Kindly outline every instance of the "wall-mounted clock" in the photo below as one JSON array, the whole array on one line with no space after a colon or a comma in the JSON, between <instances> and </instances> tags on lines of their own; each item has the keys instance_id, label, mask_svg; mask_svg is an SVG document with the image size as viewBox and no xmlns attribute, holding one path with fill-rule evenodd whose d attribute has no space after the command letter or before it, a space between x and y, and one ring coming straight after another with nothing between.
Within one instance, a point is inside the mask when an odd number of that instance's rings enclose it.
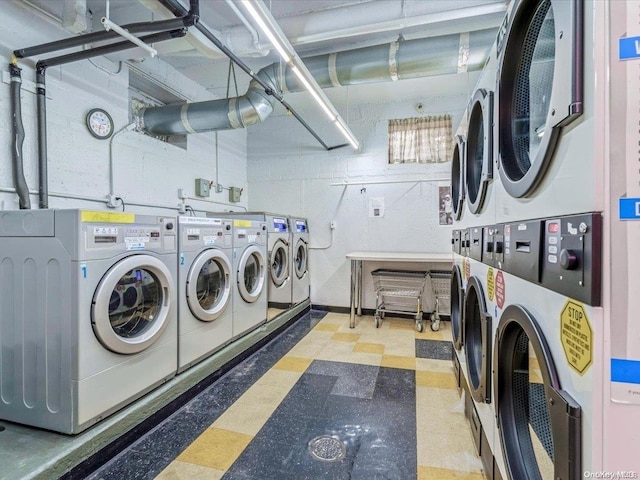
<instances>
[{"instance_id":1,"label":"wall-mounted clock","mask_svg":"<svg viewBox=\"0 0 640 480\"><path fill-rule=\"evenodd\" d=\"M105 110L98 108L94 108L88 112L86 119L86 123L90 133L97 139L108 139L113 134L114 126L112 118Z\"/></svg>"}]
</instances>

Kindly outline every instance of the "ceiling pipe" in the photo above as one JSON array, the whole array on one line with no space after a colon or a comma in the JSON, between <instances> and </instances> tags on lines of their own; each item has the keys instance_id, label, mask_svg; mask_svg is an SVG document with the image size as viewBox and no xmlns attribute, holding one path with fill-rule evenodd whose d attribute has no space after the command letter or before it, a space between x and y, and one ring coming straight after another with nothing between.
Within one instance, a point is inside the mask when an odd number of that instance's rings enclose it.
<instances>
[{"instance_id":1,"label":"ceiling pipe","mask_svg":"<svg viewBox=\"0 0 640 480\"><path fill-rule=\"evenodd\" d=\"M251 35L253 43L253 46L257 52L259 52L265 56L269 54L270 48L261 46L259 41L259 37L257 32L251 23L247 19L241 11L236 6L233 0L226 0L227 4L241 21L247 29Z\"/></svg>"},{"instance_id":2,"label":"ceiling pipe","mask_svg":"<svg viewBox=\"0 0 640 480\"><path fill-rule=\"evenodd\" d=\"M459 72L458 61L462 35L450 35L405 41L317 56L304 59L305 64L320 86L324 88L422 77ZM290 69L278 63L274 63L260 70L255 76L244 95L228 99L147 108L139 112L138 123L143 130L158 135L186 134L245 127L265 120L272 112L277 98L269 90L281 96L283 92L300 92L305 89ZM493 29L470 33L465 39L469 46L469 63L466 71L481 70L491 45L496 37Z\"/></svg>"}]
</instances>

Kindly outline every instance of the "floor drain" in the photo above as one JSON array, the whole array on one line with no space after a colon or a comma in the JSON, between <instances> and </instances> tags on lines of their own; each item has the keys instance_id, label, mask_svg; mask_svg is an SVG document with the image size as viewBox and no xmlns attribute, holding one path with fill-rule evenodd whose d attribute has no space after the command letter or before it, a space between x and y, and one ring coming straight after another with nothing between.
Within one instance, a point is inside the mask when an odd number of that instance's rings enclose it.
<instances>
[{"instance_id":1,"label":"floor drain","mask_svg":"<svg viewBox=\"0 0 640 480\"><path fill-rule=\"evenodd\" d=\"M320 436L313 439L309 442L309 449L310 453L314 459L329 462L341 460L346 455L346 447L343 442L336 438L331 436Z\"/></svg>"}]
</instances>

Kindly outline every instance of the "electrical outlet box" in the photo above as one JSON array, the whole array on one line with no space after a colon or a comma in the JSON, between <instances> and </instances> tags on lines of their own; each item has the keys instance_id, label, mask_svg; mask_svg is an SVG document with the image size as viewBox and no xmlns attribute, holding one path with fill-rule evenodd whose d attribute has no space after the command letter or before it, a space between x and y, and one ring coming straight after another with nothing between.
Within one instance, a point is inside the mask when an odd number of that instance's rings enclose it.
<instances>
[{"instance_id":1,"label":"electrical outlet box","mask_svg":"<svg viewBox=\"0 0 640 480\"><path fill-rule=\"evenodd\" d=\"M336 221L331 221L330 224L330 229L333 230L336 228Z\"/></svg>"},{"instance_id":2,"label":"electrical outlet box","mask_svg":"<svg viewBox=\"0 0 640 480\"><path fill-rule=\"evenodd\" d=\"M240 202L242 189L239 187L230 187L229 192L229 201L232 202Z\"/></svg>"},{"instance_id":3,"label":"electrical outlet box","mask_svg":"<svg viewBox=\"0 0 640 480\"><path fill-rule=\"evenodd\" d=\"M223 185L219 183L216 184L215 192L218 193L222 193L223 191Z\"/></svg>"},{"instance_id":4,"label":"electrical outlet box","mask_svg":"<svg viewBox=\"0 0 640 480\"><path fill-rule=\"evenodd\" d=\"M209 180L201 178L195 179L195 192L196 196L203 197L210 197L210 184Z\"/></svg>"}]
</instances>

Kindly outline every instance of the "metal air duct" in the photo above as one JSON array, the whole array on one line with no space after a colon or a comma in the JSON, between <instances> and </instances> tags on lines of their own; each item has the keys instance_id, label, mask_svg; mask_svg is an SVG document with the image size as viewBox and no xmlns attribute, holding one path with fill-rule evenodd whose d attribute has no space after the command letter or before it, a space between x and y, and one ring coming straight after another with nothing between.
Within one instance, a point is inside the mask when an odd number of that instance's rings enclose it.
<instances>
[{"instance_id":1,"label":"metal air duct","mask_svg":"<svg viewBox=\"0 0 640 480\"><path fill-rule=\"evenodd\" d=\"M467 71L481 70L491 45L495 39L495 29L488 29L474 32L403 41L306 58L304 63L322 88L408 79ZM226 99L142 109L138 114L137 122L144 131L158 135L177 135L240 128L263 121L272 113L276 99L254 79L250 84L247 92L242 96ZM257 76L279 94L305 90L288 67L281 75L281 64L275 63L260 70ZM459 64L459 58L465 59L464 64Z\"/></svg>"}]
</instances>

